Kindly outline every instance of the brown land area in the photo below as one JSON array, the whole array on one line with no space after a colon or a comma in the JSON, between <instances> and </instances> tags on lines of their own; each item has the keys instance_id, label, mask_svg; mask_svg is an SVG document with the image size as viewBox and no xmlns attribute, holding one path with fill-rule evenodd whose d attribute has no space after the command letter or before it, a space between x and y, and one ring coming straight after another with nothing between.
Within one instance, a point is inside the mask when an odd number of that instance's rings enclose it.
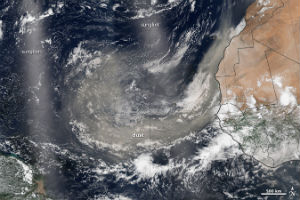
<instances>
[{"instance_id":1,"label":"brown land area","mask_svg":"<svg viewBox=\"0 0 300 200\"><path fill-rule=\"evenodd\" d=\"M249 7L245 16L246 26L242 32L237 36L233 38L229 46L225 50L224 57L220 64L216 77L219 82L222 96L222 104L230 102L234 102L242 110L249 107L249 97L254 102L255 106L275 104L288 105L284 103L289 101L290 96L295 99L298 105L300 102L300 0L269 0L271 1L261 6L258 0Z\"/></svg>"},{"instance_id":2,"label":"brown land area","mask_svg":"<svg viewBox=\"0 0 300 200\"><path fill-rule=\"evenodd\" d=\"M45 187L44 189L44 184L43 180L37 180L36 183L37 183L37 187L36 191L37 193L45 196L46 194Z\"/></svg>"}]
</instances>

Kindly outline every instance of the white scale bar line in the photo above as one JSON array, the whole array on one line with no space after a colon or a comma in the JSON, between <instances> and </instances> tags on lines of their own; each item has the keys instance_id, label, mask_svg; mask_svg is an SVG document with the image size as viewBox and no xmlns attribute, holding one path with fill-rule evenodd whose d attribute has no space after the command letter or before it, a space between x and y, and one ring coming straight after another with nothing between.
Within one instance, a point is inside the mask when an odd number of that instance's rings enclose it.
<instances>
[{"instance_id":1,"label":"white scale bar line","mask_svg":"<svg viewBox=\"0 0 300 200\"><path fill-rule=\"evenodd\" d=\"M266 196L284 196L288 194L286 193L261 193L261 195Z\"/></svg>"}]
</instances>

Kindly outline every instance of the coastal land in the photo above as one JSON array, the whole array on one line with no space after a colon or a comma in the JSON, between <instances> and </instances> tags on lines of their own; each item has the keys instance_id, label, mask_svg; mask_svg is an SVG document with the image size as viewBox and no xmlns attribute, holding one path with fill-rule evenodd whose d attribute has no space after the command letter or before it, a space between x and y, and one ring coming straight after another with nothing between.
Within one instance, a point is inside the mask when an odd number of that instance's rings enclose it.
<instances>
[{"instance_id":1,"label":"coastal land","mask_svg":"<svg viewBox=\"0 0 300 200\"><path fill-rule=\"evenodd\" d=\"M257 0L248 9L244 19L246 24L244 28L238 35L234 37L225 51L216 76L220 86L221 96L221 107L218 114L221 126L238 143L245 153L262 162L267 166L275 167L286 161L299 159L300 155L300 149L299 145L300 135L299 123L300 115L299 107L300 101L300 0Z\"/></svg>"}]
</instances>

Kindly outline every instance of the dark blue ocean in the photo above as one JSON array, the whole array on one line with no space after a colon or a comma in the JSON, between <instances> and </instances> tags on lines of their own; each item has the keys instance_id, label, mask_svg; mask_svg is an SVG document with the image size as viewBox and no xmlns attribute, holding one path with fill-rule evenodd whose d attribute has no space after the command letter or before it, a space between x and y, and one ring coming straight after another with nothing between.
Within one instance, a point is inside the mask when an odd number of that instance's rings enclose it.
<instances>
[{"instance_id":1,"label":"dark blue ocean","mask_svg":"<svg viewBox=\"0 0 300 200\"><path fill-rule=\"evenodd\" d=\"M132 129L132 124L145 120L153 121L175 115L178 111L177 103L184 99L187 89L202 66L201 62L218 36L220 29L233 29L239 24L252 0L155 0L130 0L126 1L102 0L1 0L0 5L0 19L4 28L3 39L0 44L0 153L7 156L12 155L36 168L35 174L43 177L47 196L53 199L86 199L189 200L256 199L271 183L276 187L289 190L292 181L299 190L299 161L287 163L275 170L266 169L256 161L243 155L239 155L223 160L212 160L206 169L200 170L199 162L196 158L199 152L209 146L210 141L219 134L219 130L209 122L189 136L170 139L164 147L147 146L135 148L134 152L119 150L114 146L100 148L95 144L85 143L79 136L80 128L74 128L74 121L85 120L88 124L86 129L93 129L97 125L98 113L102 116L116 116L120 110L110 108L116 93L122 95L127 103L124 109L130 108L130 117L121 109L125 117L114 121L108 117L101 121L101 126L106 123L114 131L124 126ZM21 22L26 16L45 13L50 14L36 22L36 28L28 26L26 33L20 34ZM96 63L94 59L102 56L107 70L99 71L88 67ZM93 114L86 114L88 101L93 97ZM38 55L24 55L24 50L42 50ZM115 92L115 78L121 88L110 96L103 91ZM139 172L139 165L146 169L145 173ZM136 89L129 92L128 88L133 85ZM118 68L110 68L112 62ZM110 55L114 56L115 60L110 60ZM103 134L110 135L104 130ZM275 197L267 199L281 199ZM216 69L217 65L210 68ZM106 80L100 83L100 79Z\"/></svg>"}]
</instances>

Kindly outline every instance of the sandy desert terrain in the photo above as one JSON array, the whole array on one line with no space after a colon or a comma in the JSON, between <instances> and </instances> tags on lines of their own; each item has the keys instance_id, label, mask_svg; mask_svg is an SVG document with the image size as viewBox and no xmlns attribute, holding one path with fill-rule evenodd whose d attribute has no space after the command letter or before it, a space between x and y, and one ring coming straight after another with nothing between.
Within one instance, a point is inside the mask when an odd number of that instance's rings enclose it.
<instances>
[{"instance_id":1,"label":"sandy desert terrain","mask_svg":"<svg viewBox=\"0 0 300 200\"><path fill-rule=\"evenodd\" d=\"M249 7L245 16L246 26L240 34L233 38L230 44L225 51L223 60L221 62L216 77L219 82L222 96L222 104L229 103L235 104L242 110L253 106L277 104L283 106L298 105L300 102L300 57L300 0L274 0L268 1L258 0Z\"/></svg>"}]
</instances>

